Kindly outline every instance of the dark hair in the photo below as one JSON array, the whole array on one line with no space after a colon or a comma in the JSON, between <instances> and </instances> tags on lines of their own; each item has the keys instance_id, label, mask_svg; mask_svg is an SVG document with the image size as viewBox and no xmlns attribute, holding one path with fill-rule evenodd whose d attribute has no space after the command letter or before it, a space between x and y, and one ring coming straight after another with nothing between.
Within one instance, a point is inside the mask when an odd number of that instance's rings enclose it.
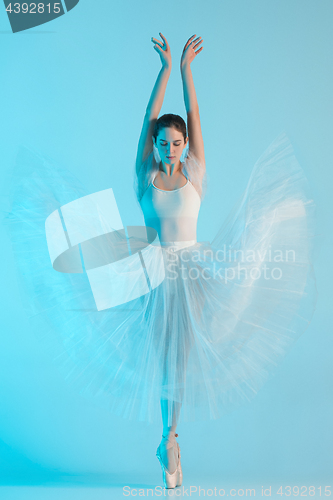
<instances>
[{"instance_id":1,"label":"dark hair","mask_svg":"<svg viewBox=\"0 0 333 500\"><path fill-rule=\"evenodd\" d=\"M172 127L176 129L183 134L184 140L185 142L187 135L187 131L186 124L182 117L178 115L172 114L164 114L158 118L155 124L153 134L154 140L156 141L158 135L161 129L168 127Z\"/></svg>"}]
</instances>

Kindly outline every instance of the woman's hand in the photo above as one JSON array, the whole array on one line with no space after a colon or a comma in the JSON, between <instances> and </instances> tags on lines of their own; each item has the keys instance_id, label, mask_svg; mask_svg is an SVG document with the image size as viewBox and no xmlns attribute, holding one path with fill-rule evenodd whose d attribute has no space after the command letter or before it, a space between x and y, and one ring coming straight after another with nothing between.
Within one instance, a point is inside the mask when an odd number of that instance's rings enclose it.
<instances>
[{"instance_id":1,"label":"woman's hand","mask_svg":"<svg viewBox=\"0 0 333 500\"><path fill-rule=\"evenodd\" d=\"M155 44L154 49L159 53L163 67L171 68L171 53L169 45L165 37L160 33L159 33L164 43L152 37L151 41Z\"/></svg>"},{"instance_id":2,"label":"woman's hand","mask_svg":"<svg viewBox=\"0 0 333 500\"><path fill-rule=\"evenodd\" d=\"M199 48L199 46L203 41L202 37L193 38L197 36L196 35L192 35L194 36L190 37L185 45L181 58L180 66L182 68L188 65L190 65L198 53L200 53L203 48L203 46Z\"/></svg>"}]
</instances>

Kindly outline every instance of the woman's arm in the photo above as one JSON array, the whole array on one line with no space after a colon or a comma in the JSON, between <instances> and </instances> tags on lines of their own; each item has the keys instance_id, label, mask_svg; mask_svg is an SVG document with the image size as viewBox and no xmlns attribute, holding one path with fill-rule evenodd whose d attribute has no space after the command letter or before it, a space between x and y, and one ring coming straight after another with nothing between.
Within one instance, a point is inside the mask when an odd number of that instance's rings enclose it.
<instances>
[{"instance_id":1,"label":"woman's arm","mask_svg":"<svg viewBox=\"0 0 333 500\"><path fill-rule=\"evenodd\" d=\"M167 41L164 36L160 33L161 37L164 41L164 44L153 38L151 39L154 43L154 49L159 52L162 64L162 67L159 73L153 89L147 106L138 146L136 162L136 172L138 172L143 162L153 148L152 136L155 124L161 109L163 102L167 84L171 71L171 57L170 48Z\"/></svg>"},{"instance_id":2,"label":"woman's arm","mask_svg":"<svg viewBox=\"0 0 333 500\"><path fill-rule=\"evenodd\" d=\"M187 115L187 121L189 141L189 149L198 159L205 166L204 145L201 127L198 103L194 85L192 73L190 65L193 60L196 56L204 47L198 48L202 41L201 37L194 39L195 35L193 35L187 42L184 48L180 65L183 84L184 99Z\"/></svg>"}]
</instances>

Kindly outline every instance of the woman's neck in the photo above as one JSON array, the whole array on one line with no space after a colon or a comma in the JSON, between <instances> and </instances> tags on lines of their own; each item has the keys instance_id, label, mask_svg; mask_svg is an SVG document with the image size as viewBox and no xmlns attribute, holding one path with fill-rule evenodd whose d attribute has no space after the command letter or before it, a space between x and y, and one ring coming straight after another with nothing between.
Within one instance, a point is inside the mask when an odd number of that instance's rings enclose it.
<instances>
[{"instance_id":1,"label":"woman's neck","mask_svg":"<svg viewBox=\"0 0 333 500\"><path fill-rule=\"evenodd\" d=\"M181 173L182 169L182 164L179 159L178 162L174 164L166 164L161 160L159 167L159 171L164 173L165 175L169 177L178 174L176 173Z\"/></svg>"}]
</instances>

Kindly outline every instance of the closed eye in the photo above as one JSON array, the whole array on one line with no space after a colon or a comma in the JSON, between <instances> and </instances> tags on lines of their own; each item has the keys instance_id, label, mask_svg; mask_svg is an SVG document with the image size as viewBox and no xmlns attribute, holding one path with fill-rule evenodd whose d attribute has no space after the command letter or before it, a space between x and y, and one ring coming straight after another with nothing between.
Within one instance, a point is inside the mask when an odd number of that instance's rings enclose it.
<instances>
[{"instance_id":1,"label":"closed eye","mask_svg":"<svg viewBox=\"0 0 333 500\"><path fill-rule=\"evenodd\" d=\"M173 144L177 146L180 145L180 142L176 143ZM161 143L163 142L160 143L162 146L168 144L166 143Z\"/></svg>"}]
</instances>

